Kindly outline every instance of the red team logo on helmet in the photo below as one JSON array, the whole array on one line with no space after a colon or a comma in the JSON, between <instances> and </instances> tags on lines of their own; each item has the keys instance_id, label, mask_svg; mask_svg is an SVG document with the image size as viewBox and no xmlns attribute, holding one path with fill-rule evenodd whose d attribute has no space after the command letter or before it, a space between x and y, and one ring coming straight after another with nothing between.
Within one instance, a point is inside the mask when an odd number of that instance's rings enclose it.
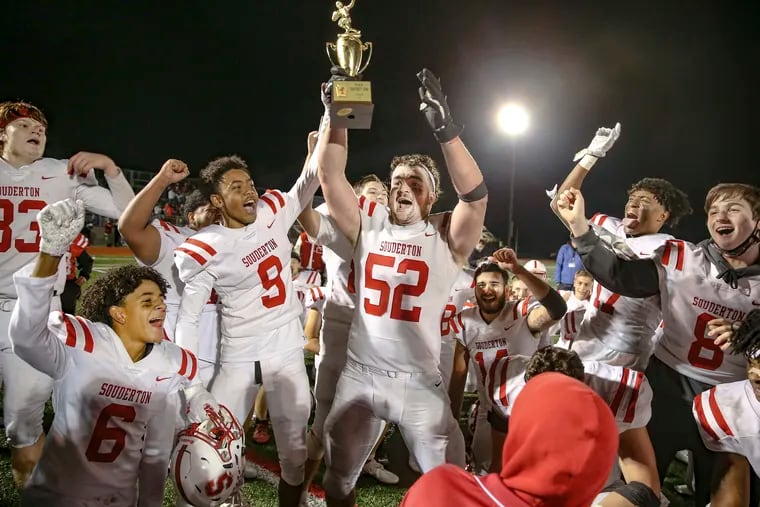
<instances>
[{"instance_id":1,"label":"red team logo on helmet","mask_svg":"<svg viewBox=\"0 0 760 507\"><path fill-rule=\"evenodd\" d=\"M173 452L171 462L171 476L180 495L190 504L200 507L211 507L227 500L243 482L244 464L244 433L238 422L226 407L220 405L219 413L207 408L208 418L200 423L194 423L179 433L178 440Z\"/></svg>"}]
</instances>

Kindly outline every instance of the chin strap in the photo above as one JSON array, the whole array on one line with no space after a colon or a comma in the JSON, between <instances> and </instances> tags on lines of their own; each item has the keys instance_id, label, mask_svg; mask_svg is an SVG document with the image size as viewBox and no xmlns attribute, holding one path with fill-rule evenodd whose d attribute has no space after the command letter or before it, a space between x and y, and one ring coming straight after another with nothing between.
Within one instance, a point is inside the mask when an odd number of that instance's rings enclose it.
<instances>
[{"instance_id":1,"label":"chin strap","mask_svg":"<svg viewBox=\"0 0 760 507\"><path fill-rule=\"evenodd\" d=\"M760 223L760 218L756 223L755 228L742 243L733 249L725 250L721 248L713 241L712 243L722 254L731 257L738 257L744 254L752 246L760 241L760 229L757 228Z\"/></svg>"}]
</instances>

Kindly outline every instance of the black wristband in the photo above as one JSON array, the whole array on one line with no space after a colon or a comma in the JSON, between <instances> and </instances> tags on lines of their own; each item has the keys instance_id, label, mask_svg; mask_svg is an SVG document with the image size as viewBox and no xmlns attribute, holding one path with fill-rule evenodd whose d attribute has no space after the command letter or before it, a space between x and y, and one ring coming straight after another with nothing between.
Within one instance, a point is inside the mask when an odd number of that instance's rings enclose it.
<instances>
[{"instance_id":1,"label":"black wristband","mask_svg":"<svg viewBox=\"0 0 760 507\"><path fill-rule=\"evenodd\" d=\"M481 181L474 189L469 192L465 194L457 194L458 199L464 202L473 202L478 201L484 198L488 195L488 191L485 182Z\"/></svg>"},{"instance_id":2,"label":"black wristband","mask_svg":"<svg viewBox=\"0 0 760 507\"><path fill-rule=\"evenodd\" d=\"M567 310L567 304L560 294L555 290L550 288L548 294L543 298L538 301L547 311L552 320L558 320L564 316Z\"/></svg>"},{"instance_id":3,"label":"black wristband","mask_svg":"<svg viewBox=\"0 0 760 507\"><path fill-rule=\"evenodd\" d=\"M440 144L444 144L449 142L459 136L464 128L452 122L451 122L433 131L433 133L436 139Z\"/></svg>"}]
</instances>

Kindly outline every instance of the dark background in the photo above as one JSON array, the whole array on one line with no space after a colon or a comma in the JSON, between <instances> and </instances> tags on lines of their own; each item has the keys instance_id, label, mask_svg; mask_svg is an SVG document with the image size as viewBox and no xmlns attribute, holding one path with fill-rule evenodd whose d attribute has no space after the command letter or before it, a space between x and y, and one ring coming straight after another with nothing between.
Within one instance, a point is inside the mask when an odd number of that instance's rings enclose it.
<instances>
[{"instance_id":1,"label":"dark background","mask_svg":"<svg viewBox=\"0 0 760 507\"><path fill-rule=\"evenodd\" d=\"M530 111L531 127L517 143L516 212L521 256L546 256L565 240L565 231L549 210L544 190L560 182L572 165L572 154L588 144L597 127L622 122L624 132L614 150L594 168L584 187L590 209L621 215L627 186L646 175L668 178L689 193L695 212L674 234L695 241L705 236L702 204L707 188L720 181L760 182L749 153L757 141L756 124L759 51L757 2L617 2L465 0L358 0L351 14L365 41L374 41L376 52L364 77L372 82L376 108L371 132L352 131L348 171L350 180L373 171L385 177L393 154L422 151L443 159L418 108L415 73L426 65L440 76L456 120L466 125L463 137L484 172L491 193L486 225L503 239L507 236L508 182L512 147L495 126L495 110L507 99L520 100ZM3 39L0 99L26 99L44 108L50 121L47 155L64 158L81 149L106 153L123 167L156 171L167 157L182 158L195 174L212 157L236 152L248 161L258 186L288 188L301 169L307 131L316 128L321 111L318 85L330 75L323 43L334 39L340 29L329 19L335 3L327 0L230 2L112 1L4 2L0 23ZM445 209L455 202L449 181L444 182L446 194L436 209Z\"/></svg>"}]
</instances>

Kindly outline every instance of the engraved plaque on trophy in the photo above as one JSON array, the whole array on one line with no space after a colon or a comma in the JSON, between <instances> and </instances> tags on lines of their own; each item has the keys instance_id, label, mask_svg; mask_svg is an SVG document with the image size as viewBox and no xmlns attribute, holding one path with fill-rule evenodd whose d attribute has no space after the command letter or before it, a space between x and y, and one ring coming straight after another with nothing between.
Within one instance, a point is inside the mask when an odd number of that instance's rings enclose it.
<instances>
[{"instance_id":1,"label":"engraved plaque on trophy","mask_svg":"<svg viewBox=\"0 0 760 507\"><path fill-rule=\"evenodd\" d=\"M372 42L362 42L361 37L361 31L354 29L351 25L350 9L354 7L355 0L351 0L349 4L345 5L340 1L336 1L336 9L332 14L332 18L344 32L338 35L336 42L326 42L326 49L328 57L333 65L341 68L345 76L334 77L332 81L332 102L329 109L331 125L338 128L361 129L369 129L371 125L373 109L371 90L371 82L361 80L361 75L367 67L371 59L373 47Z\"/></svg>"}]
</instances>

